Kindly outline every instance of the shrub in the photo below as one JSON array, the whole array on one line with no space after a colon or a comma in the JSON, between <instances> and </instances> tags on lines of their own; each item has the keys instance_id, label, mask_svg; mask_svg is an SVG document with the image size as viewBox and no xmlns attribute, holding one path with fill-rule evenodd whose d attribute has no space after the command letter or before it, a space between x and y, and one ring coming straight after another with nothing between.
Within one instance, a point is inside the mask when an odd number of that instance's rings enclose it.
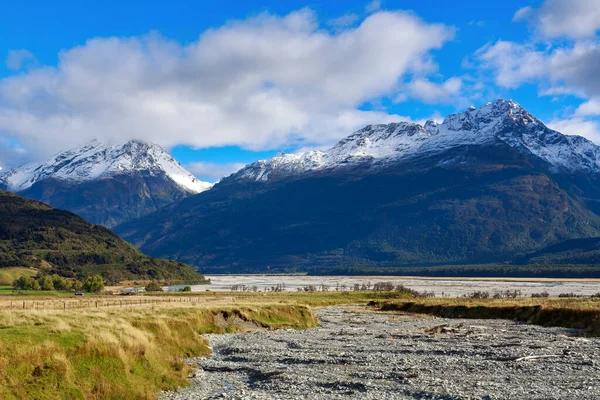
<instances>
[{"instance_id":1,"label":"shrub","mask_svg":"<svg viewBox=\"0 0 600 400\"><path fill-rule=\"evenodd\" d=\"M544 291L540 293L532 293L531 296L533 298L547 298L549 297L549 293L548 291Z\"/></svg>"},{"instance_id":2,"label":"shrub","mask_svg":"<svg viewBox=\"0 0 600 400\"><path fill-rule=\"evenodd\" d=\"M91 292L98 293L104 290L104 283L103 278L99 275L95 275L87 278L86 282L83 285L84 290L88 292Z\"/></svg>"},{"instance_id":3,"label":"shrub","mask_svg":"<svg viewBox=\"0 0 600 400\"><path fill-rule=\"evenodd\" d=\"M180 292L191 292L192 290L190 286L186 286L184 287L179 289Z\"/></svg>"},{"instance_id":4,"label":"shrub","mask_svg":"<svg viewBox=\"0 0 600 400\"><path fill-rule=\"evenodd\" d=\"M148 292L162 292L163 290L159 283L155 281L151 281L145 288L145 290Z\"/></svg>"}]
</instances>

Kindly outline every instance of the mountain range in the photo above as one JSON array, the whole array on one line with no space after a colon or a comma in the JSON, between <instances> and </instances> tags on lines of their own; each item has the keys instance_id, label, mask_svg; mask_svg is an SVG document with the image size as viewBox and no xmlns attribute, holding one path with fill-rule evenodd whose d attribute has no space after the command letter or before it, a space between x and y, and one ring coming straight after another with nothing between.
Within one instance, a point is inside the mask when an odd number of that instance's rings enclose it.
<instances>
[{"instance_id":1,"label":"mountain range","mask_svg":"<svg viewBox=\"0 0 600 400\"><path fill-rule=\"evenodd\" d=\"M85 146L61 152L43 163L26 166L10 170L0 176L0 189L8 190L29 198L44 202L54 207L71 211L94 223L112 227L122 222L145 215L164 206L210 188L213 184L200 181L187 171L168 153L159 146L132 139L124 144L111 145L95 141Z\"/></svg>"},{"instance_id":2,"label":"mountain range","mask_svg":"<svg viewBox=\"0 0 600 400\"><path fill-rule=\"evenodd\" d=\"M296 154L281 153L270 159L253 163L219 182L209 190L164 207L148 215L116 226L116 232L149 254L183 261L208 272L302 271L350 266L396 266L504 262L564 241L600 235L600 147L582 137L564 135L549 128L518 104L509 100L500 100L446 117L442 123L427 121L424 125L406 122L368 126L352 134L327 151L313 151Z\"/></svg>"},{"instance_id":3,"label":"mountain range","mask_svg":"<svg viewBox=\"0 0 600 400\"><path fill-rule=\"evenodd\" d=\"M600 248L600 200L600 147L583 137L566 135L551 129L513 100L500 100L447 116L441 124L431 121L421 124L405 122L367 126L343 139L329 150L279 155L250 164L214 185L196 179L159 146L138 141L112 146L95 141L84 147L65 151L40 164L14 169L0 175L0 188L77 213L92 222L114 228L117 233L149 255L188 263L204 272L280 272L376 269L453 264L513 263L517 265L535 263L554 264L572 260L590 265Z\"/></svg>"}]
</instances>

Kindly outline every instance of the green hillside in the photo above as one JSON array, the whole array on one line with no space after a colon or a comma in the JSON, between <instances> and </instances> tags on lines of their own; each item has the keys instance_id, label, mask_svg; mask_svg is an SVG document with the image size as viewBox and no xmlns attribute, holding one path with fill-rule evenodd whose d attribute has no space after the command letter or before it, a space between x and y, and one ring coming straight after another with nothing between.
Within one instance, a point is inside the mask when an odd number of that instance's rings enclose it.
<instances>
[{"instance_id":1,"label":"green hillside","mask_svg":"<svg viewBox=\"0 0 600 400\"><path fill-rule=\"evenodd\" d=\"M55 209L45 204L20 197L11 193L0 191L0 268L13 267L32 267L48 269L48 273L56 273L64 277L83 278L93 274L101 274L107 282L114 283L122 280L145 279L166 280L189 283L199 283L204 281L204 277L185 264L146 256L105 227L91 224L76 215L66 211Z\"/></svg>"}]
</instances>

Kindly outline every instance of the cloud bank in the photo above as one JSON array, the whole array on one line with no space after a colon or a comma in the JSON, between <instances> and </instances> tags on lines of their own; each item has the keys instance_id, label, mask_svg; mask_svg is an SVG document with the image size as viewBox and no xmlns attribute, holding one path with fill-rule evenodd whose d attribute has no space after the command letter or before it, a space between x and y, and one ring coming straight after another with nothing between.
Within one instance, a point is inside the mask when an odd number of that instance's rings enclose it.
<instances>
[{"instance_id":1,"label":"cloud bank","mask_svg":"<svg viewBox=\"0 0 600 400\"><path fill-rule=\"evenodd\" d=\"M58 66L39 66L0 80L0 137L18 141L28 154L40 158L64 148L72 147L95 138L108 141L142 139L157 143L168 148L177 145L200 147L235 145L254 150L272 149L280 147L319 145L331 143L365 124L402 118L382 112L361 110L361 105L371 100L396 94L407 75L431 65L430 51L441 47L454 36L454 28L439 24L427 24L412 13L379 11L370 15L355 27L333 32L322 29L315 13L307 8L283 16L264 14L203 32L195 42L184 45L155 33L139 37L116 37L91 39L81 46L61 51ZM14 155L0 140L0 162Z\"/></svg>"}]
</instances>

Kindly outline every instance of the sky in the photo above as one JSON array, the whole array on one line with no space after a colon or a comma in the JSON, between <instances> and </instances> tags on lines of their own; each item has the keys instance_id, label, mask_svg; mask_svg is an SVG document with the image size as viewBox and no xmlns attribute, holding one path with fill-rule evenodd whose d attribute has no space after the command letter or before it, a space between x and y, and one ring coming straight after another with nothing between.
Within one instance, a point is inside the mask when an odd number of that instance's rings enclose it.
<instances>
[{"instance_id":1,"label":"sky","mask_svg":"<svg viewBox=\"0 0 600 400\"><path fill-rule=\"evenodd\" d=\"M600 0L475 1L471 0L263 1L118 1L33 0L5 2L0 6L0 85L0 165L5 170L26 163L41 161L60 151L97 139L112 143L140 139L160 144L200 179L214 181L255 160L271 157L280 151L291 152L327 148L366 124L402 121L442 120L446 115L504 97L515 100L553 129L569 134L579 134L600 144Z\"/></svg>"}]
</instances>

